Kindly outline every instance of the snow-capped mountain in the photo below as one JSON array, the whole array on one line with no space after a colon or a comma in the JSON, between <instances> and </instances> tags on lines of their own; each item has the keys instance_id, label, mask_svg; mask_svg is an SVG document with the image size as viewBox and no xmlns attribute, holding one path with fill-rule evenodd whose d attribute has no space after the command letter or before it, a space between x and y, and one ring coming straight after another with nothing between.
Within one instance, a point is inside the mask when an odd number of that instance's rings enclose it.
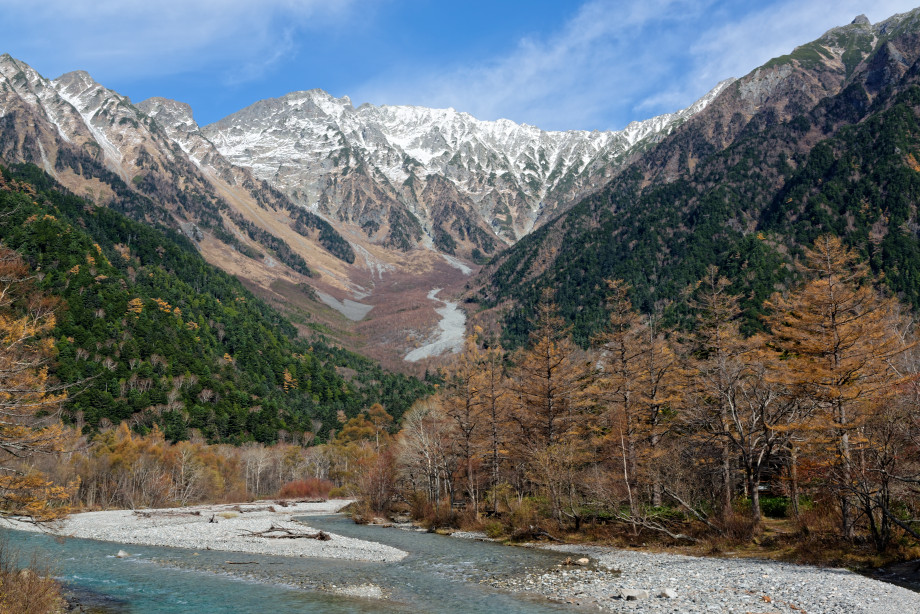
<instances>
[{"instance_id":1,"label":"snow-capped mountain","mask_svg":"<svg viewBox=\"0 0 920 614\"><path fill-rule=\"evenodd\" d=\"M348 97L338 98L316 89L258 102L201 130L227 159L283 190L292 200L342 221L357 223L374 236L381 226L382 217L367 209L367 201L377 200L376 209L403 208L409 211L438 248L450 252L456 241L466 240L488 254L504 243L513 243L581 195L598 187L631 153L644 148L705 107L731 82L726 80L688 109L632 124L618 132L580 131L550 132L506 120L482 121L452 109L435 109L407 106L374 106L367 103L355 108ZM445 217L446 204L454 215Z\"/></svg>"},{"instance_id":2,"label":"snow-capped mountain","mask_svg":"<svg viewBox=\"0 0 920 614\"><path fill-rule=\"evenodd\" d=\"M73 155L90 156L100 168L116 174L130 188L155 198L181 224L234 225L216 212L226 208L227 189L240 189L264 206L290 208L293 203L317 212L332 223L349 225L373 243L389 248L436 247L440 252L475 258L491 255L522 237L583 195L600 187L630 155L646 148L703 108L727 86L723 83L692 106L682 111L631 124L620 132L549 132L506 120L482 121L452 109L365 105L355 108L347 97L338 99L320 90L293 93L281 98L261 101L210 126L198 127L189 105L156 97L134 105L129 99L97 83L85 71L72 72L50 81L25 64L6 55L0 57L0 116L17 117L15 130L5 130L0 156L10 160L35 161L60 179L88 174ZM100 201L112 196L102 181L97 187L77 186ZM238 229L224 229L220 236L239 235ZM193 202L200 210L187 211Z\"/></svg>"}]
</instances>

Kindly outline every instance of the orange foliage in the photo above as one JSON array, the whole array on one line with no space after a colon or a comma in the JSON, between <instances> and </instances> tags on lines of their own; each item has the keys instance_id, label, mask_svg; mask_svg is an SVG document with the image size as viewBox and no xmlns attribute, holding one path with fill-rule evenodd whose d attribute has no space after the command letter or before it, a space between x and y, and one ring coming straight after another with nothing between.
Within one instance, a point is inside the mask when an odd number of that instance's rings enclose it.
<instances>
[{"instance_id":1,"label":"orange foliage","mask_svg":"<svg viewBox=\"0 0 920 614\"><path fill-rule=\"evenodd\" d=\"M309 478L285 483L282 487L278 496L281 498L314 498L327 499L333 486L332 482L328 480L316 478Z\"/></svg>"}]
</instances>

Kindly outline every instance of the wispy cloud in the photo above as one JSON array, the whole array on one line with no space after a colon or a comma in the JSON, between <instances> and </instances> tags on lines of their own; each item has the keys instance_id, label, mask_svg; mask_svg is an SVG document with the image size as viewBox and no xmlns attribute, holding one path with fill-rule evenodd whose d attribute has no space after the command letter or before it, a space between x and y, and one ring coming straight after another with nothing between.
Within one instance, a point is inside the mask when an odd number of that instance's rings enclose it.
<instances>
[{"instance_id":1,"label":"wispy cloud","mask_svg":"<svg viewBox=\"0 0 920 614\"><path fill-rule=\"evenodd\" d=\"M626 3L609 0L587 2L557 33L521 39L513 50L505 56L473 66L458 65L433 68L410 75L384 74L358 89L352 98L378 103L452 106L484 119L507 117L545 127L607 127L606 112L623 99L633 98L671 70L669 57L683 52L681 42L675 38L661 37L661 32L674 28L685 18L702 16L711 2L684 0L650 0ZM659 42L653 45L642 42L658 33Z\"/></svg>"},{"instance_id":2,"label":"wispy cloud","mask_svg":"<svg viewBox=\"0 0 920 614\"><path fill-rule=\"evenodd\" d=\"M458 108L485 120L505 117L551 129L618 129L630 121L686 107L726 77L741 77L755 67L821 35L827 29L847 23L863 12L874 22L911 9L914 0L777 0L767 3L721 0L591 0L555 32L522 39L512 51L479 64L412 68L381 75L353 90L353 99L380 104L413 104Z\"/></svg>"},{"instance_id":3,"label":"wispy cloud","mask_svg":"<svg viewBox=\"0 0 920 614\"><path fill-rule=\"evenodd\" d=\"M507 118L549 129L618 129L630 122L687 106L727 76L742 76L771 57L783 54L864 12L874 22L911 9L915 0L697 0L586 0L572 5L570 17L550 30L531 32L483 59L475 43L463 44L465 32L450 32L449 9L416 21L418 0L32 0L0 0L0 52L11 52L50 77L78 68L88 70L102 83L131 83L186 74L206 81L202 97L210 96L208 86L252 94L250 101L278 94L279 82L292 89L327 88L361 102L453 107L483 119ZM411 54L399 48L399 34L388 40L387 19L417 28L442 29L451 44L428 50L413 46ZM212 118L238 109L210 110ZM526 0L515 0L526 11Z\"/></svg>"},{"instance_id":4,"label":"wispy cloud","mask_svg":"<svg viewBox=\"0 0 920 614\"><path fill-rule=\"evenodd\" d=\"M0 27L6 45L12 45L28 62L57 69L94 67L94 72L111 79L127 75L158 76L187 72L216 63L240 67L227 74L228 80L238 81L259 76L264 68L295 49L293 31L319 25L347 14L352 2L347 0L98 0L90 2L75 0L45 0L41 2L23 2L19 0L0 0L0 7L5 25Z\"/></svg>"},{"instance_id":5,"label":"wispy cloud","mask_svg":"<svg viewBox=\"0 0 920 614\"><path fill-rule=\"evenodd\" d=\"M870 3L863 0L813 0L806 2L795 0L782 0L761 6L730 22L717 22L699 32L695 39L688 41L690 64L684 78L674 80L669 86L637 103L636 109L660 111L664 107L683 104L701 95L719 81L730 76L740 77L774 57L790 53L794 48L817 38L829 29L847 24L860 14L865 13L874 24L897 13L913 10L916 0L875 0Z\"/></svg>"}]
</instances>

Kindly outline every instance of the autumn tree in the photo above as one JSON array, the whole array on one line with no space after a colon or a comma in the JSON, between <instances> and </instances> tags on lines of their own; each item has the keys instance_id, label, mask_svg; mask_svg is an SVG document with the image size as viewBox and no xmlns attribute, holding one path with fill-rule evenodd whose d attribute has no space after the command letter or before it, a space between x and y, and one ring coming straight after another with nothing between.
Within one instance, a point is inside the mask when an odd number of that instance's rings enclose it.
<instances>
[{"instance_id":1,"label":"autumn tree","mask_svg":"<svg viewBox=\"0 0 920 614\"><path fill-rule=\"evenodd\" d=\"M639 402L639 419L638 424L640 439L643 445L641 464L645 474L643 478L650 491L651 504L657 507L662 505L666 479L663 475L668 464L673 464L673 460L665 460L663 443L679 406L682 392L681 385L683 369L680 349L673 338L660 325L660 314L654 312L643 316L638 339L643 345L639 376L636 382Z\"/></svg>"},{"instance_id":2,"label":"autumn tree","mask_svg":"<svg viewBox=\"0 0 920 614\"><path fill-rule=\"evenodd\" d=\"M498 506L497 489L501 482L501 470L507 455L509 420L509 394L507 378L505 370L505 352L500 346L484 348L480 354L479 389L481 401L481 410L483 418L483 428L480 433L483 451L490 472L489 484L492 495L492 512L497 514Z\"/></svg>"},{"instance_id":3,"label":"autumn tree","mask_svg":"<svg viewBox=\"0 0 920 614\"><path fill-rule=\"evenodd\" d=\"M445 384L439 396L444 412L455 424L459 438L458 445L462 459L465 487L476 513L478 513L479 498L478 477L476 469L478 458L478 448L481 432L485 427L484 401L482 397L480 368L482 360L476 337L472 334L466 338L464 349L449 366L445 373Z\"/></svg>"},{"instance_id":4,"label":"autumn tree","mask_svg":"<svg viewBox=\"0 0 920 614\"><path fill-rule=\"evenodd\" d=\"M718 448L723 516L731 514L734 485L732 462L740 462L746 478L746 489L751 499L751 520L756 526L761 520L759 493L762 473L785 446L790 434L803 415L797 399L775 374L777 369L785 371L787 365L781 363L776 352L766 347L764 338L759 334L745 339L740 330L741 318L740 296L730 293L730 280L720 275L717 267L711 266L688 301L697 313L697 320L691 336L695 357L689 369L689 402L685 403L684 421L694 430L714 440Z\"/></svg>"},{"instance_id":5,"label":"autumn tree","mask_svg":"<svg viewBox=\"0 0 920 614\"><path fill-rule=\"evenodd\" d=\"M454 475L460 462L460 455L457 448L458 435L455 422L447 416L437 398L431 398L417 401L403 417L402 426L397 438L397 451L396 458L400 473L412 492L422 493L427 501L437 504L445 497L452 504L454 489Z\"/></svg>"},{"instance_id":6,"label":"autumn tree","mask_svg":"<svg viewBox=\"0 0 920 614\"><path fill-rule=\"evenodd\" d=\"M516 426L516 451L529 470L531 480L548 488L555 516L561 523L564 501L574 501L574 493L578 486L572 467L555 467L550 470L546 463L552 462L570 465L583 463L583 446L589 442L591 426L585 411L584 396L587 372L586 366L577 362L577 349L570 337L568 328L558 313L548 294L544 294L530 339L529 347L519 354L512 371L511 387L515 405L512 418ZM565 475L567 483L558 485L550 478L557 475ZM567 505L569 516L578 516L574 505Z\"/></svg>"},{"instance_id":7,"label":"autumn tree","mask_svg":"<svg viewBox=\"0 0 920 614\"><path fill-rule=\"evenodd\" d=\"M632 515L638 514L638 500L634 493L637 486L638 464L638 440L640 436L640 421L642 417L642 379L646 372L646 353L649 348L641 317L634 309L629 298L629 286L620 280L608 281L607 307L609 316L606 328L593 339L593 345L600 353L597 363L600 367L591 391L603 408L605 446L613 457L621 456L623 477Z\"/></svg>"},{"instance_id":8,"label":"autumn tree","mask_svg":"<svg viewBox=\"0 0 920 614\"><path fill-rule=\"evenodd\" d=\"M768 304L775 314L769 321L776 345L789 354L788 371L791 383L799 387L815 406L812 424L816 447L829 446L834 450L828 461L833 481L840 493L842 534L849 540L854 536L854 514L852 496L855 464L862 429L875 403L894 390L899 378L891 364L892 359L905 350L906 345L898 335L893 316L898 313L895 299L881 295L874 287L867 266L836 237L826 235L818 238L813 248L805 250L805 257L800 266L804 281L800 288L786 296L776 295Z\"/></svg>"},{"instance_id":9,"label":"autumn tree","mask_svg":"<svg viewBox=\"0 0 920 614\"><path fill-rule=\"evenodd\" d=\"M52 483L43 475L30 469L27 460L34 454L54 454L62 451L65 435L59 419L60 406L64 396L60 388L54 385L48 376L48 365L54 354L54 345L50 334L55 325L54 301L40 294L34 289L33 280L21 258L13 251L0 246L0 515L27 515L38 521L52 519L66 513L66 508L58 504L69 496L69 489Z\"/></svg>"}]
</instances>

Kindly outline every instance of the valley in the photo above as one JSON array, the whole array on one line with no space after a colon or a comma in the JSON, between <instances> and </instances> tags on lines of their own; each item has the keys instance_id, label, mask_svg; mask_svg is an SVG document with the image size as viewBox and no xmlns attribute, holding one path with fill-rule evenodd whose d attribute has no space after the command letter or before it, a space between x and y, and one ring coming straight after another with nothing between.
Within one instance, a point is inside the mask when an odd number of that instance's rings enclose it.
<instances>
[{"instance_id":1,"label":"valley","mask_svg":"<svg viewBox=\"0 0 920 614\"><path fill-rule=\"evenodd\" d=\"M20 516L97 540L108 535L95 519L115 519L108 536L130 541L170 563L130 561L156 570L146 587L168 593L174 566L209 579L203 607L222 611L223 566L160 553L159 546L232 547L259 559L223 563L266 566L229 575L249 581L293 581L292 608L373 609L381 604L316 597L339 573L352 580L346 598L398 596L418 610L489 610L492 598L525 612L530 604L512 595L527 592L548 612L562 603L602 611L712 610L742 611L874 614L920 607L917 594L827 567L854 569L896 580L920 555L920 137L920 8L872 22L864 14L712 88L692 105L611 131L548 130L504 119L481 120L460 109L364 103L314 88L260 100L203 126L190 105L159 96L135 102L78 70L50 80L11 54L0 55L0 519ZM352 558L370 551L369 560L330 564L322 584L262 571L273 564L315 575L313 555ZM337 535L292 535L295 510L338 511L349 500L349 517L314 518ZM48 574L22 574L0 543L0 582L36 583L53 602L57 584ZM79 552L104 558L99 544L72 541L73 576L84 574ZM90 586L135 575L108 559ZM424 535L422 531L534 546L538 551ZM553 561L550 566L507 575L502 560L516 561ZM370 586L367 570L383 564L392 586ZM31 588L0 593L0 612L10 595L32 597ZM260 539L317 539L269 547ZM151 513L170 518L174 531L163 531ZM48 542L18 535L14 539L46 548ZM281 551L305 560L271 562ZM694 575L674 582L675 564ZM421 584L400 593L408 577Z\"/></svg>"}]
</instances>

